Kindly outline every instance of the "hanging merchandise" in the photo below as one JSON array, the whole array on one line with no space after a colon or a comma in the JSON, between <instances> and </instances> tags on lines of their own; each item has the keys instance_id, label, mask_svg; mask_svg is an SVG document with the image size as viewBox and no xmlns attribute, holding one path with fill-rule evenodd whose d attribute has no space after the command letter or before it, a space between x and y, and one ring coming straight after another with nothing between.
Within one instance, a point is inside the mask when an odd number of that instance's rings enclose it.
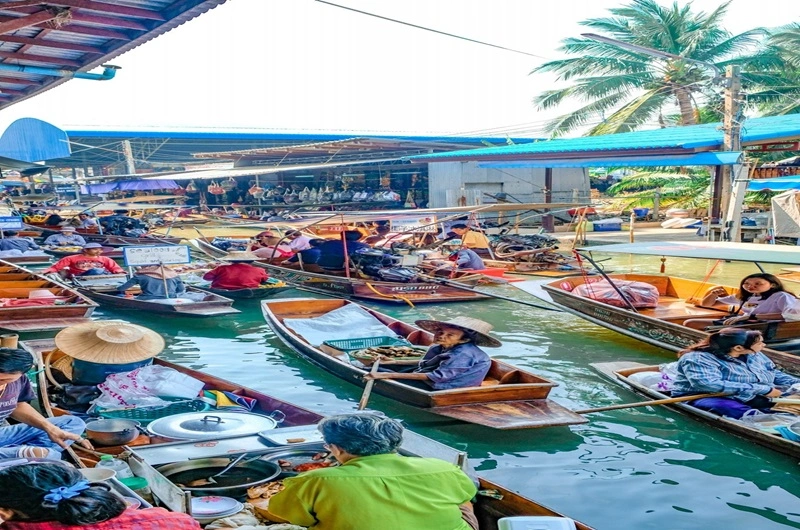
<instances>
[{"instance_id":1,"label":"hanging merchandise","mask_svg":"<svg viewBox=\"0 0 800 530\"><path fill-rule=\"evenodd\" d=\"M308 202L310 195L310 191L308 187L305 187L300 193L298 196L299 201L302 202Z\"/></svg>"},{"instance_id":2,"label":"hanging merchandise","mask_svg":"<svg viewBox=\"0 0 800 530\"><path fill-rule=\"evenodd\" d=\"M254 185L249 188L248 191L249 194L258 199L264 197L265 191L264 189L254 184Z\"/></svg>"},{"instance_id":3,"label":"hanging merchandise","mask_svg":"<svg viewBox=\"0 0 800 530\"><path fill-rule=\"evenodd\" d=\"M187 190L184 188L179 186L178 188L172 190L173 195L184 196L187 194Z\"/></svg>"},{"instance_id":4,"label":"hanging merchandise","mask_svg":"<svg viewBox=\"0 0 800 530\"><path fill-rule=\"evenodd\" d=\"M318 199L319 195L319 193L316 189L312 189L310 194L309 199L312 203L316 203Z\"/></svg>"},{"instance_id":5,"label":"hanging merchandise","mask_svg":"<svg viewBox=\"0 0 800 530\"><path fill-rule=\"evenodd\" d=\"M212 182L208 187L208 192L214 195L221 195L225 193L225 191L221 185L220 184L216 182Z\"/></svg>"},{"instance_id":6,"label":"hanging merchandise","mask_svg":"<svg viewBox=\"0 0 800 530\"><path fill-rule=\"evenodd\" d=\"M417 206L414 199L414 194L413 190L408 190L404 205L405 208L417 208Z\"/></svg>"},{"instance_id":7,"label":"hanging merchandise","mask_svg":"<svg viewBox=\"0 0 800 530\"><path fill-rule=\"evenodd\" d=\"M229 179L225 181L220 185L223 190L226 191L230 191L236 188L237 186L237 182L231 177L229 177Z\"/></svg>"},{"instance_id":8,"label":"hanging merchandise","mask_svg":"<svg viewBox=\"0 0 800 530\"><path fill-rule=\"evenodd\" d=\"M192 179L187 185L185 189L186 189L187 192L195 192L197 191L197 187L194 181Z\"/></svg>"}]
</instances>

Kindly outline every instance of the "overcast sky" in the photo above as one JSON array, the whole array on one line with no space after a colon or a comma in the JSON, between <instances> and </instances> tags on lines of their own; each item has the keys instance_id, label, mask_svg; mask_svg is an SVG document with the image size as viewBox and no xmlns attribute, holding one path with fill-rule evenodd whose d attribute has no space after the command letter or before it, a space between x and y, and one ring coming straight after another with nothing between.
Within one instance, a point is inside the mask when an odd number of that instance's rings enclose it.
<instances>
[{"instance_id":1,"label":"overcast sky","mask_svg":"<svg viewBox=\"0 0 800 530\"><path fill-rule=\"evenodd\" d=\"M534 95L555 85L553 76L528 73L544 61L559 57L556 49L563 38L581 34L580 20L607 15L607 9L622 3L604 0L332 0L336 3L541 56L535 57L471 43L359 14L311 0L230 0L225 4L111 61L122 68L112 81L74 80L0 112L0 130L19 117L36 117L69 129L77 126L182 128L189 127L250 127L297 131L327 131L538 136L543 123L561 112L538 113L531 102ZM800 20L800 3L794 0L732 0L725 26L734 33L758 26L772 27ZM694 9L708 11L721 4L715 0L694 0Z\"/></svg>"}]
</instances>

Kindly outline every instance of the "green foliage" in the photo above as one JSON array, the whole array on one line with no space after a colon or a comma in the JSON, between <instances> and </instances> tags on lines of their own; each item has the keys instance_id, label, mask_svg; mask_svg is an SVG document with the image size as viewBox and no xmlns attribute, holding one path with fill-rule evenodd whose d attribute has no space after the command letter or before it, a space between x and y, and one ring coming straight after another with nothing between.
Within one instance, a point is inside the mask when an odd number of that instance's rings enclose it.
<instances>
[{"instance_id":1,"label":"green foliage","mask_svg":"<svg viewBox=\"0 0 800 530\"><path fill-rule=\"evenodd\" d=\"M624 177L605 192L616 199L617 206L626 209L637 207L653 207L654 199L656 191L660 192L660 205L664 208L695 208L707 206L710 195L710 177L706 171L692 171L684 173L677 173L658 168L650 171L640 171Z\"/></svg>"}]
</instances>

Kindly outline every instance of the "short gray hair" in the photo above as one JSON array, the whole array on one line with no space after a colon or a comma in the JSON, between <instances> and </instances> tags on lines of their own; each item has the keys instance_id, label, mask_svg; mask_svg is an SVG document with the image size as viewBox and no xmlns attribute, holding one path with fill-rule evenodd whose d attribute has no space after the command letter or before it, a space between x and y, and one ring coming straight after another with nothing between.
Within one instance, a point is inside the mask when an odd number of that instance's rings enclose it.
<instances>
[{"instance_id":1,"label":"short gray hair","mask_svg":"<svg viewBox=\"0 0 800 530\"><path fill-rule=\"evenodd\" d=\"M402 442L403 428L399 421L381 415L370 413L360 413L358 414L346 414L331 416L322 420L319 424L318 428L326 442L334 445L351 454L359 456L366 456L393 453Z\"/></svg>"}]
</instances>

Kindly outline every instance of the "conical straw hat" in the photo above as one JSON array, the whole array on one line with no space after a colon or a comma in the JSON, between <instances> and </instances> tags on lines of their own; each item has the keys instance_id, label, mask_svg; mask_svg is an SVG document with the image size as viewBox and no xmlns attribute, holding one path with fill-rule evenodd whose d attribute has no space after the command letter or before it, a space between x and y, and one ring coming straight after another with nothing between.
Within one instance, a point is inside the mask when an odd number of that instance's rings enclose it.
<instances>
[{"instance_id":1,"label":"conical straw hat","mask_svg":"<svg viewBox=\"0 0 800 530\"><path fill-rule=\"evenodd\" d=\"M493 329L492 325L484 321L470 317L460 316L449 320L444 321L430 320L418 320L414 323L427 331L435 333L440 327L445 326L457 328L465 331L471 334L474 338L475 344L479 346L498 347L502 345L500 341L487 334Z\"/></svg>"},{"instance_id":2,"label":"conical straw hat","mask_svg":"<svg viewBox=\"0 0 800 530\"><path fill-rule=\"evenodd\" d=\"M219 259L225 261L256 261L264 259L251 252L247 251L231 251L225 256Z\"/></svg>"},{"instance_id":3,"label":"conical straw hat","mask_svg":"<svg viewBox=\"0 0 800 530\"><path fill-rule=\"evenodd\" d=\"M157 356L165 347L164 339L156 332L144 327L120 321L94 321L65 328L56 335L55 340L57 348L74 359L101 364L126 364L145 360Z\"/></svg>"}]
</instances>

